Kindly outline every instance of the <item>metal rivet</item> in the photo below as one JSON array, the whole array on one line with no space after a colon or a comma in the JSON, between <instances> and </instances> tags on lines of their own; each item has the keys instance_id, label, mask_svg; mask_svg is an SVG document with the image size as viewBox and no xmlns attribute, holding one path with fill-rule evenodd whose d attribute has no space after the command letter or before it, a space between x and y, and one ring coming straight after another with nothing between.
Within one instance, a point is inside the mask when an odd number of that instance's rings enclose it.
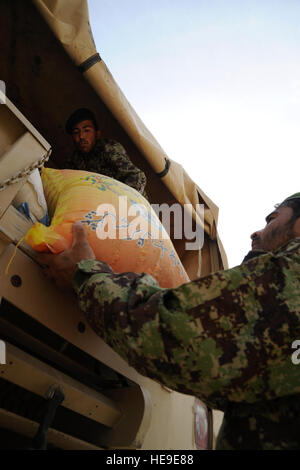
<instances>
[{"instance_id":1,"label":"metal rivet","mask_svg":"<svg viewBox=\"0 0 300 470\"><path fill-rule=\"evenodd\" d=\"M80 333L84 333L86 328L85 324L83 322L79 322L78 325L78 330Z\"/></svg>"},{"instance_id":2,"label":"metal rivet","mask_svg":"<svg viewBox=\"0 0 300 470\"><path fill-rule=\"evenodd\" d=\"M13 275L11 278L11 284L15 287L20 287L22 284L22 280L20 276L18 275Z\"/></svg>"}]
</instances>

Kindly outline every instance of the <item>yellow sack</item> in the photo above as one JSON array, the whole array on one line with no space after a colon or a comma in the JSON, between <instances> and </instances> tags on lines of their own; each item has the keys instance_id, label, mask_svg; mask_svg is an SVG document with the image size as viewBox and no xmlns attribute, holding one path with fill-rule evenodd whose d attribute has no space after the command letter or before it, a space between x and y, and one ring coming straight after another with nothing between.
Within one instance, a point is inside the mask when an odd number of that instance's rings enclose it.
<instances>
[{"instance_id":1,"label":"yellow sack","mask_svg":"<svg viewBox=\"0 0 300 470\"><path fill-rule=\"evenodd\" d=\"M26 236L27 243L37 251L58 253L70 247L72 243L72 226L75 221L81 221L86 229L88 241L92 248L97 259L107 262L115 272L145 272L151 274L162 287L175 287L189 281L188 277L169 237L149 203L141 194L132 188L110 177L85 171L43 168L42 175L43 186L50 216L52 220L49 228L37 222L29 231Z\"/></svg>"}]
</instances>

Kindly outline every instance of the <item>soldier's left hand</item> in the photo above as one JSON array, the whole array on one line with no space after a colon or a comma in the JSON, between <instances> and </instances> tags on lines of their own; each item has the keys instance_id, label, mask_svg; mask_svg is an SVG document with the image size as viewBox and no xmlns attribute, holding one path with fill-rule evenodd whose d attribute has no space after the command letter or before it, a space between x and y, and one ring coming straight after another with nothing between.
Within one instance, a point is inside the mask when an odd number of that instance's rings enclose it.
<instances>
[{"instance_id":1,"label":"soldier's left hand","mask_svg":"<svg viewBox=\"0 0 300 470\"><path fill-rule=\"evenodd\" d=\"M84 226L79 222L75 222L73 225L73 241L71 247L67 250L57 255L51 254L41 254L37 257L37 261L41 264L44 265L43 270L44 275L49 279L53 279L57 285L59 287L64 290L68 290L72 289L72 278L76 270L78 262L82 260L95 259L94 253L87 240Z\"/></svg>"}]
</instances>

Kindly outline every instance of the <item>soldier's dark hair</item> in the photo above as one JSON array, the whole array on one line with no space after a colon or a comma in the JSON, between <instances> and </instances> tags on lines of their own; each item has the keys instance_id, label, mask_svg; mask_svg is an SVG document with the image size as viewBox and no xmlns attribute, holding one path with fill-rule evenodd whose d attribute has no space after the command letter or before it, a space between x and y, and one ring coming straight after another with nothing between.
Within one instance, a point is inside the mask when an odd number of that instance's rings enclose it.
<instances>
[{"instance_id":1,"label":"soldier's dark hair","mask_svg":"<svg viewBox=\"0 0 300 470\"><path fill-rule=\"evenodd\" d=\"M72 134L72 132L75 126L80 122L86 120L91 120L93 123L96 130L98 130L98 126L94 113L90 110L86 108L80 108L73 112L68 119L65 126L65 129L68 134Z\"/></svg>"},{"instance_id":2,"label":"soldier's dark hair","mask_svg":"<svg viewBox=\"0 0 300 470\"><path fill-rule=\"evenodd\" d=\"M300 217L300 198L294 198L296 199L292 199L285 201L282 203L276 206L276 208L281 207L289 207L293 210L293 214L291 219L289 222L290 224L294 223L294 221Z\"/></svg>"}]
</instances>

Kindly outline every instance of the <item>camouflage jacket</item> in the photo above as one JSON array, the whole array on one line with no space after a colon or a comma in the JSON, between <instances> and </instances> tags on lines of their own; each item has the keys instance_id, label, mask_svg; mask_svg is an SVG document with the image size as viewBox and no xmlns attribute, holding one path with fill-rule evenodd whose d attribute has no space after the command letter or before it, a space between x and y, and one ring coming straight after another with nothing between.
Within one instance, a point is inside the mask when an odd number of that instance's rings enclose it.
<instances>
[{"instance_id":1,"label":"camouflage jacket","mask_svg":"<svg viewBox=\"0 0 300 470\"><path fill-rule=\"evenodd\" d=\"M123 146L119 143L115 141L106 139L99 139L96 144L93 150L87 154L84 154L78 151L75 151L65 164L65 168L70 169L83 170L103 174L122 182L143 194L146 184L146 175L132 163L127 154Z\"/></svg>"},{"instance_id":2,"label":"camouflage jacket","mask_svg":"<svg viewBox=\"0 0 300 470\"><path fill-rule=\"evenodd\" d=\"M79 298L80 307L93 329L132 366L142 374L150 377L177 391L197 396L210 406L225 411L224 420L217 441L217 449L300 449L300 365L292 363L292 343L300 338L300 237L273 253L268 252L231 269L215 273L175 288L161 288L150 275L131 273L115 274L105 262L87 260L80 262L73 279L73 284Z\"/></svg>"}]
</instances>

